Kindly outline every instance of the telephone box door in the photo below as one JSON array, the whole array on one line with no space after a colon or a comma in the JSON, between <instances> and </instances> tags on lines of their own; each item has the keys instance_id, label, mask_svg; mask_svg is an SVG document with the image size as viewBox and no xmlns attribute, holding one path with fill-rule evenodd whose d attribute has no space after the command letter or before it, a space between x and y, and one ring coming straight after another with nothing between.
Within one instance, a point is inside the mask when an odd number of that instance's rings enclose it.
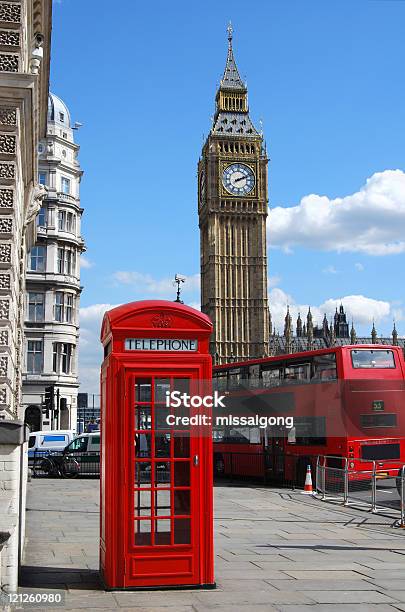
<instances>
[{"instance_id":1,"label":"telephone box door","mask_svg":"<svg viewBox=\"0 0 405 612\"><path fill-rule=\"evenodd\" d=\"M126 370L126 376L127 420L124 430L127 434L126 445L128 460L126 512L123 523L127 528L124 556L125 560L125 586L162 585L179 584L179 578L184 585L198 583L200 579L199 511L200 441L196 428L170 424L174 416L192 416L193 409L183 406L172 408L166 406L167 392L176 391L191 394L198 393L198 370L177 369L173 371L165 370L142 371Z\"/></svg>"}]
</instances>

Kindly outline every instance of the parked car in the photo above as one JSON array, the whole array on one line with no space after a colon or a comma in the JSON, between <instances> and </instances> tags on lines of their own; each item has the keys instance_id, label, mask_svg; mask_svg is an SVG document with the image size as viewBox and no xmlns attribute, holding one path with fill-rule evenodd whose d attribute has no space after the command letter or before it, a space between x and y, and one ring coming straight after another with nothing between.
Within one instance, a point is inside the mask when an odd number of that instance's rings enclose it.
<instances>
[{"instance_id":1,"label":"parked car","mask_svg":"<svg viewBox=\"0 0 405 612\"><path fill-rule=\"evenodd\" d=\"M94 431L94 432L82 434L76 438L65 447L62 454L64 458L69 457L72 463L76 462L77 464L78 475L100 475L100 431Z\"/></svg>"},{"instance_id":2,"label":"parked car","mask_svg":"<svg viewBox=\"0 0 405 612\"><path fill-rule=\"evenodd\" d=\"M34 457L39 457L44 456L48 453L54 451L61 451L75 438L76 434L73 430L42 430L40 431L32 432L29 434L28 447L28 457L29 465L32 465L34 461Z\"/></svg>"}]
</instances>

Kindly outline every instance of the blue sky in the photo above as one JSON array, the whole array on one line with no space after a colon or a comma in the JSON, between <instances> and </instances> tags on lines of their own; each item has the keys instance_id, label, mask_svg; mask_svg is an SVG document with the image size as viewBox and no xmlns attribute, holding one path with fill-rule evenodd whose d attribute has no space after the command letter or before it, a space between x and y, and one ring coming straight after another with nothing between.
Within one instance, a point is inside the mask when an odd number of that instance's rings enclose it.
<instances>
[{"instance_id":1,"label":"blue sky","mask_svg":"<svg viewBox=\"0 0 405 612\"><path fill-rule=\"evenodd\" d=\"M103 306L147 297L175 298L170 280L177 271L191 277L183 298L189 303L198 304L199 241L196 193L196 167L204 136L209 132L216 88L224 67L227 47L226 26L231 18L234 29L234 48L239 71L247 79L251 115L257 127L262 118L270 159L269 275L271 305L278 328L287 302L292 303L293 313L311 306L318 317L332 313L336 301L342 299L353 318L359 333L367 333L374 317L378 333L390 334L394 317L401 335L405 334L404 282L405 224L405 119L405 1L343 0L336 2L292 0L220 3L211 0L144 3L124 0L113 8L106 0L62 0L54 4L51 89L69 105L73 119L85 124L77 135L84 174L81 191L87 267L82 270L82 365L94 374L98 366L96 354L85 348L94 344Z\"/></svg>"}]
</instances>

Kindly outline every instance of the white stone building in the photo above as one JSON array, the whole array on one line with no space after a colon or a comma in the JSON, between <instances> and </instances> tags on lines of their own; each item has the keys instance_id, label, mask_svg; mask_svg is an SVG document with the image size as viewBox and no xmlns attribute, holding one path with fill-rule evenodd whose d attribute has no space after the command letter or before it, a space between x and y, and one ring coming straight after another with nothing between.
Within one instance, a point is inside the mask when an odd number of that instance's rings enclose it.
<instances>
[{"instance_id":1,"label":"white stone building","mask_svg":"<svg viewBox=\"0 0 405 612\"><path fill-rule=\"evenodd\" d=\"M47 136L39 145L39 159L38 182L46 187L47 193L37 218L37 241L28 254L26 288L24 369L23 382L23 402L25 410L25 421L32 431L42 429L76 429L77 411L78 371L77 367L79 328L78 316L80 293L80 254L85 249L81 233L80 181L82 172L77 158L79 147L74 141L74 131L77 126L72 126L69 110L61 99L53 94L49 94ZM42 407L46 387L53 387L54 409L46 413Z\"/></svg>"},{"instance_id":2,"label":"white stone building","mask_svg":"<svg viewBox=\"0 0 405 612\"><path fill-rule=\"evenodd\" d=\"M46 136L47 101L48 96L52 0L0 0L0 590L14 591L17 587L19 562L24 541L26 462L26 435L21 397L26 252L35 241L35 220L45 190L37 183L38 164L37 149L39 140Z\"/></svg>"}]
</instances>

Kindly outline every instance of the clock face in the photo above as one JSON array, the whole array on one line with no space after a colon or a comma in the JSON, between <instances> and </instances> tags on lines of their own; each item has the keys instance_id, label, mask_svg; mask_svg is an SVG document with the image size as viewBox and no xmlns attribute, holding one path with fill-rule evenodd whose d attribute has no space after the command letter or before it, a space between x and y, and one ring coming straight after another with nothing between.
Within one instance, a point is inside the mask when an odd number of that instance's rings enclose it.
<instances>
[{"instance_id":1,"label":"clock face","mask_svg":"<svg viewBox=\"0 0 405 612\"><path fill-rule=\"evenodd\" d=\"M237 196L242 196L248 194L253 190L255 183L255 177L251 168L244 164L238 163L233 163L225 168L223 173L222 182L225 189L230 193Z\"/></svg>"}]
</instances>

